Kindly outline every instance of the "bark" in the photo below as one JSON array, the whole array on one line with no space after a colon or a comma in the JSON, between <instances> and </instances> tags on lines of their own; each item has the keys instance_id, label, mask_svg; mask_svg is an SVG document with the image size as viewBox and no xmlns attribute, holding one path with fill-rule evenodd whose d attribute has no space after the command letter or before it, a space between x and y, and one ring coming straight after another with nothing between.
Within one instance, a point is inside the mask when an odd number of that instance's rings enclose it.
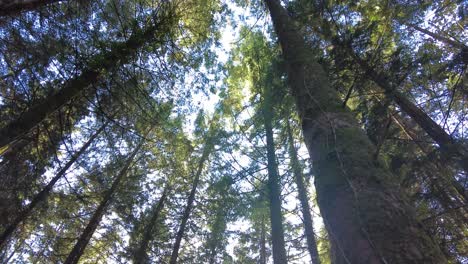
<instances>
[{"instance_id":1,"label":"bark","mask_svg":"<svg viewBox=\"0 0 468 264\"><path fill-rule=\"evenodd\" d=\"M398 188L389 182L393 177L389 171L372 160L375 148L348 109L343 109L339 95L331 86L322 67L312 59L313 55L285 10L277 0L265 0L269 9L275 29L282 49L288 72L288 81L297 105L306 144L313 163L318 201L327 230L334 245L348 263L446 263L445 258L436 244L427 234L418 220L414 211Z\"/></svg>"},{"instance_id":2,"label":"bark","mask_svg":"<svg viewBox=\"0 0 468 264\"><path fill-rule=\"evenodd\" d=\"M184 235L187 223L189 219L193 206L197 189L200 179L201 174L203 170L204 164L208 158L211 151L211 143L207 142L205 146L197 168L192 187L187 202L181 221L176 237L171 256L169 264L176 264L179 253L180 245ZM210 139L207 140L210 141Z\"/></svg>"},{"instance_id":3,"label":"bark","mask_svg":"<svg viewBox=\"0 0 468 264\"><path fill-rule=\"evenodd\" d=\"M272 232L273 262L276 264L283 264L287 263L287 256L285 246L284 233L282 221L281 204L281 196L280 179L278 173L278 167L276 159L272 122L272 118L271 99L267 90L265 97L263 112L264 123L266 135L267 151L267 155L268 185L268 189L270 212L270 217Z\"/></svg>"},{"instance_id":4,"label":"bark","mask_svg":"<svg viewBox=\"0 0 468 264\"><path fill-rule=\"evenodd\" d=\"M119 187L123 179L126 175L136 155L142 146L144 141L142 140L129 157L126 161L124 166L115 179L112 184L110 189L106 193L103 199L97 208L83 232L65 261L64 264L77 264L82 255L90 240L101 221L103 216L107 210L112 201L112 199L116 191Z\"/></svg>"},{"instance_id":5,"label":"bark","mask_svg":"<svg viewBox=\"0 0 468 264\"><path fill-rule=\"evenodd\" d=\"M313 228L313 219L311 213L311 209L309 203L309 199L307 194L307 190L305 186L303 173L299 163L298 156L297 152L294 145L294 141L291 130L289 120L286 120L287 129L289 145L289 153L291 161L291 166L293 170L294 178L298 191L298 198L300 202L301 206L301 210L303 217L303 221L306 239L309 253L313 264L320 264L320 262L315 235Z\"/></svg>"},{"instance_id":6,"label":"bark","mask_svg":"<svg viewBox=\"0 0 468 264\"><path fill-rule=\"evenodd\" d=\"M159 222L161 212L164 206L165 201L170 187L166 186L156 206L153 211L151 218L145 227L143 237L139 244L138 248L135 252L134 257L134 264L143 264L148 263L148 257L147 253L149 244L152 240L154 236L156 230L155 230L158 220Z\"/></svg>"},{"instance_id":7,"label":"bark","mask_svg":"<svg viewBox=\"0 0 468 264\"><path fill-rule=\"evenodd\" d=\"M5 246L6 242L11 235L18 227L18 226L28 218L36 207L37 205L46 200L53 188L57 181L63 177L67 171L76 161L88 148L97 137L105 128L108 123L104 123L88 140L71 158L65 165L52 179L32 200L19 214L5 229L0 237L0 250Z\"/></svg>"},{"instance_id":8,"label":"bark","mask_svg":"<svg viewBox=\"0 0 468 264\"><path fill-rule=\"evenodd\" d=\"M158 21L152 21L152 24L144 29L137 29L126 42L115 44L110 51L96 56L92 59L85 69L83 69L81 74L68 80L59 91L38 103L23 113L15 120L0 129L0 150L6 147L13 142L36 126L49 115L77 96L78 96L98 82L107 72L128 63L134 55L144 44L153 42L159 40L168 32L174 16L171 17L172 12L165 10L161 10L165 7L160 7L156 12Z\"/></svg>"},{"instance_id":9,"label":"bark","mask_svg":"<svg viewBox=\"0 0 468 264\"><path fill-rule=\"evenodd\" d=\"M54 3L59 2L61 1L59 0L1 0L0 3L0 17L3 16L12 16L16 15L21 12L32 10L34 10L43 6Z\"/></svg>"}]
</instances>

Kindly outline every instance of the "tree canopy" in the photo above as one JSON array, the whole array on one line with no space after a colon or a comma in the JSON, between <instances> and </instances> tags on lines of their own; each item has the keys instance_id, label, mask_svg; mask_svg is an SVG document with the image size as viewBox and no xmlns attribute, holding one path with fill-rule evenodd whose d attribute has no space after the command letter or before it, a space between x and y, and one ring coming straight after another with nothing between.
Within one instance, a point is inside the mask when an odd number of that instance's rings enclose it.
<instances>
[{"instance_id":1,"label":"tree canopy","mask_svg":"<svg viewBox=\"0 0 468 264\"><path fill-rule=\"evenodd\" d=\"M467 2L461 1L425 1L381 0L356 1L318 0L122 0L74 1L33 0L0 2L0 263L221 263L225 264L348 263L468 263L468 74Z\"/></svg>"}]
</instances>

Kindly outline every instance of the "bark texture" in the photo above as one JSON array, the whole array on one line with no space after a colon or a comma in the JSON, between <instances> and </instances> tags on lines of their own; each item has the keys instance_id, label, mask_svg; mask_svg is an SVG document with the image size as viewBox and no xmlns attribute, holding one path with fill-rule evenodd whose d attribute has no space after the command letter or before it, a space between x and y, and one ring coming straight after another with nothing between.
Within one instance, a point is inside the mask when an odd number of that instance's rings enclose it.
<instances>
[{"instance_id":1,"label":"bark texture","mask_svg":"<svg viewBox=\"0 0 468 264\"><path fill-rule=\"evenodd\" d=\"M142 240L141 240L137 249L134 255L134 264L143 264L148 263L148 255L147 253L149 244L153 238L157 222L160 218L160 215L163 208L170 188L166 186L156 206L153 211L150 219L145 228Z\"/></svg>"},{"instance_id":2,"label":"bark texture","mask_svg":"<svg viewBox=\"0 0 468 264\"><path fill-rule=\"evenodd\" d=\"M313 227L313 219L311 213L311 208L309 202L309 198L307 194L308 193L304 182L304 177L299 163L298 156L297 152L294 145L294 141L290 127L289 120L286 120L287 124L287 129L289 145L289 154L291 161L291 166L293 171L295 183L296 183L298 192L298 198L300 202L306 239L309 253L313 264L320 264L319 253L318 255L317 244Z\"/></svg>"},{"instance_id":3,"label":"bark texture","mask_svg":"<svg viewBox=\"0 0 468 264\"><path fill-rule=\"evenodd\" d=\"M126 161L124 166L115 179L112 184L110 189L106 193L103 199L97 208L83 232L75 245L65 261L64 264L77 264L88 244L95 231L99 225L110 204L115 193L126 174L132 163L136 155L140 149L143 144L143 140L130 155Z\"/></svg>"},{"instance_id":4,"label":"bark texture","mask_svg":"<svg viewBox=\"0 0 468 264\"><path fill-rule=\"evenodd\" d=\"M133 56L144 44L153 42L160 39L170 31L169 26L175 18L171 15L170 8L160 7L150 25L143 29L137 29L126 42L115 44L110 51L96 56L92 59L86 68L82 70L81 74L68 80L59 91L33 106L16 119L4 127L0 129L0 150L7 146L40 123L45 118L50 114L60 108L65 104L88 89L109 71L128 63Z\"/></svg>"},{"instance_id":5,"label":"bark texture","mask_svg":"<svg viewBox=\"0 0 468 264\"><path fill-rule=\"evenodd\" d=\"M88 148L97 137L104 129L107 126L104 123L88 140L71 158L65 165L52 179L32 200L8 226L4 230L0 237L0 250L4 247L8 239L14 231L18 228L19 224L23 222L29 217L36 206L47 199L48 196L52 190L57 181L63 177L67 171L76 161Z\"/></svg>"},{"instance_id":6,"label":"bark texture","mask_svg":"<svg viewBox=\"0 0 468 264\"><path fill-rule=\"evenodd\" d=\"M341 101L336 91L332 88L322 67L313 60L313 55L285 10L277 0L265 0L270 11L274 26L280 42L288 69L288 81L297 105L307 148L313 161L313 166L316 176L315 183L319 204L327 230L336 249L347 263L447 263L439 248L427 234L416 218L415 212L405 199L401 191L388 182L393 177L389 172L373 160L374 147L351 114L341 106Z\"/></svg>"}]
</instances>

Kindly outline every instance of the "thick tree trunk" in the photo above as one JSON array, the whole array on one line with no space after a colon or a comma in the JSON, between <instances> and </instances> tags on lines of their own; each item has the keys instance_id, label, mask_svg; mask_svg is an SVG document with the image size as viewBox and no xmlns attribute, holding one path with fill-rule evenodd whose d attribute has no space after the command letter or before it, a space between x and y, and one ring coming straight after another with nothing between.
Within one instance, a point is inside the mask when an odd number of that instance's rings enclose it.
<instances>
[{"instance_id":1,"label":"thick tree trunk","mask_svg":"<svg viewBox=\"0 0 468 264\"><path fill-rule=\"evenodd\" d=\"M147 252L149 243L153 239L156 225L159 220L161 212L164 206L165 201L167 197L170 187L166 186L157 204L152 213L151 219L149 221L146 225L144 231L143 237L139 244L137 249L134 254L134 264L143 264L148 263L148 257Z\"/></svg>"},{"instance_id":2,"label":"thick tree trunk","mask_svg":"<svg viewBox=\"0 0 468 264\"><path fill-rule=\"evenodd\" d=\"M95 231L101 222L102 218L111 202L112 199L122 180L126 175L136 155L142 146L144 141L142 140L132 153L131 153L124 166L117 176L112 184L110 189L106 193L103 199L97 208L83 232L75 245L65 261L64 264L77 264L89 242Z\"/></svg>"},{"instance_id":3,"label":"thick tree trunk","mask_svg":"<svg viewBox=\"0 0 468 264\"><path fill-rule=\"evenodd\" d=\"M298 160L297 152L294 145L294 141L291 130L289 120L286 120L287 129L289 145L289 154L291 161L291 168L292 166L295 181L298 191L298 198L300 202L301 206L301 210L303 217L303 221L306 239L308 248L311 258L313 264L320 264L319 253L318 255L317 244L313 227L313 219L311 213L311 209L309 203L309 199L307 194L307 190L305 186L303 173Z\"/></svg>"},{"instance_id":4,"label":"thick tree trunk","mask_svg":"<svg viewBox=\"0 0 468 264\"><path fill-rule=\"evenodd\" d=\"M11 16L16 15L21 12L37 9L37 8L53 3L59 2L61 0L1 0L0 3L0 16Z\"/></svg>"},{"instance_id":5,"label":"thick tree trunk","mask_svg":"<svg viewBox=\"0 0 468 264\"><path fill-rule=\"evenodd\" d=\"M439 248L427 234L417 219L414 211L405 200L401 191L389 183L392 175L373 160L374 147L349 111L342 108L340 99L337 93L330 85L323 68L313 60L312 51L307 46L285 10L277 0L265 0L270 11L273 23L280 42L288 69L288 81L297 104L307 148L313 161L313 166L316 176L315 183L319 204L326 227L333 243L348 263L416 263L447 263Z\"/></svg>"},{"instance_id":6,"label":"thick tree trunk","mask_svg":"<svg viewBox=\"0 0 468 264\"><path fill-rule=\"evenodd\" d=\"M13 232L18 228L19 224L25 221L30 215L36 206L47 199L56 182L63 177L67 171L76 161L87 149L97 137L104 129L108 123L104 123L88 140L71 158L65 165L52 179L32 200L20 213L5 229L0 237L0 250L5 246L6 242Z\"/></svg>"},{"instance_id":7,"label":"thick tree trunk","mask_svg":"<svg viewBox=\"0 0 468 264\"><path fill-rule=\"evenodd\" d=\"M272 118L271 99L267 90L265 97L263 112L264 123L266 135L267 151L267 158L268 164L267 168L268 172L268 189L270 212L270 217L272 233L273 261L276 264L283 264L287 263L287 256L285 246L284 233L282 221L281 204L281 196L280 179L278 173L278 166L276 160L275 148L274 141L272 123Z\"/></svg>"},{"instance_id":8,"label":"thick tree trunk","mask_svg":"<svg viewBox=\"0 0 468 264\"><path fill-rule=\"evenodd\" d=\"M184 235L187 223L189 219L193 206L197 189L200 179L201 174L203 170L204 164L208 158L211 151L212 146L209 139L204 148L202 155L198 164L197 170L195 175L193 184L187 202L181 221L175 240L169 264L176 264L179 253L180 245Z\"/></svg>"},{"instance_id":9,"label":"thick tree trunk","mask_svg":"<svg viewBox=\"0 0 468 264\"><path fill-rule=\"evenodd\" d=\"M144 44L153 42L169 32L168 27L172 22L171 12L167 10L154 11L158 14L158 21L152 21L152 24L143 30L137 29L131 37L126 42L113 45L112 50L94 57L80 75L66 81L62 89L33 106L23 113L15 120L11 122L0 130L0 150L5 151L3 149L28 131L36 126L45 118L50 114L63 106L63 105L82 93L98 81L107 72L129 62L133 56Z\"/></svg>"}]
</instances>

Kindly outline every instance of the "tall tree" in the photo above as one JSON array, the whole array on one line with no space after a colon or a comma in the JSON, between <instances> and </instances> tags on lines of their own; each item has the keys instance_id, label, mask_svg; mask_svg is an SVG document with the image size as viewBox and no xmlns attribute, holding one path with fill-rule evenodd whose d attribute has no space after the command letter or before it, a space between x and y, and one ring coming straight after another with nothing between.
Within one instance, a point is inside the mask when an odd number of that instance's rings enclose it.
<instances>
[{"instance_id":1,"label":"tall tree","mask_svg":"<svg viewBox=\"0 0 468 264\"><path fill-rule=\"evenodd\" d=\"M270 87L264 87L264 95L262 111L266 136L268 180L268 191L270 210L270 217L272 232L273 258L275 264L283 264L287 263L287 257L284 237L283 218L281 211L281 190L280 179L278 171L278 167L276 159L274 139L273 135L272 116L273 113L272 102Z\"/></svg>"},{"instance_id":2,"label":"tall tree","mask_svg":"<svg viewBox=\"0 0 468 264\"><path fill-rule=\"evenodd\" d=\"M48 196L52 190L57 181L61 179L72 165L79 159L81 155L85 152L98 136L106 127L107 123L104 123L88 140L77 152L73 154L69 161L64 165L50 181L32 200L8 226L7 225L0 237L0 249L2 249L10 236L18 227L18 226L28 218L36 207L40 203L47 199Z\"/></svg>"},{"instance_id":3,"label":"tall tree","mask_svg":"<svg viewBox=\"0 0 468 264\"><path fill-rule=\"evenodd\" d=\"M158 201L155 205L152 211L151 217L148 222L145 226L143 236L139 242L138 246L133 255L134 263L141 264L148 263L148 256L147 254L148 246L153 237L156 230L157 221L161 220L160 219L161 212L164 206L169 190L170 192L170 187L166 186L163 191Z\"/></svg>"},{"instance_id":4,"label":"tall tree","mask_svg":"<svg viewBox=\"0 0 468 264\"><path fill-rule=\"evenodd\" d=\"M314 61L314 55L304 40L286 11L277 0L265 0L267 5L280 43L287 66L288 81L297 105L306 144L313 162L316 178L315 184L320 208L333 243L339 250L344 260L351 263L444 263L445 259L437 245L427 235L419 223L413 210L398 189L389 182L391 175L385 168L373 162L372 156L375 152L374 147L351 114L341 107L341 101L336 91L331 88L326 74L321 65Z\"/></svg>"},{"instance_id":5,"label":"tall tree","mask_svg":"<svg viewBox=\"0 0 468 264\"><path fill-rule=\"evenodd\" d=\"M297 186L298 196L301 206L301 211L303 219L305 235L307 241L307 245L313 264L320 264L319 253L318 255L317 244L313 227L313 219L311 213L311 207L310 207L308 194L302 171L301 165L300 165L296 148L294 144L294 139L289 119L286 119L286 130L288 141L289 154L295 182Z\"/></svg>"},{"instance_id":6,"label":"tall tree","mask_svg":"<svg viewBox=\"0 0 468 264\"><path fill-rule=\"evenodd\" d=\"M77 264L87 246L96 229L97 229L103 217L111 203L112 199L126 175L133 162L135 157L140 150L143 145L144 141L142 139L137 146L129 156L125 162L124 166L116 177L111 186L109 190L107 190L104 197L92 216L87 225L78 239L78 240L66 259L64 263L69 264Z\"/></svg>"},{"instance_id":7,"label":"tall tree","mask_svg":"<svg viewBox=\"0 0 468 264\"><path fill-rule=\"evenodd\" d=\"M181 242L184 236L186 227L190 217L194 204L197 190L204 167L213 149L214 145L213 145L215 124L214 121L211 121L210 127L207 135L205 135L205 142L202 151L201 157L199 158L193 178L192 187L188 196L186 205L183 212L175 239L169 263L172 264L176 264L178 259Z\"/></svg>"},{"instance_id":8,"label":"tall tree","mask_svg":"<svg viewBox=\"0 0 468 264\"><path fill-rule=\"evenodd\" d=\"M173 13L173 8L169 2L156 7L145 23L145 28L136 27L132 35L124 42L115 43L110 51L98 55L91 59L88 64L81 72L81 74L66 81L63 87L55 93L47 97L24 112L19 117L0 129L0 149L3 149L36 126L46 117L89 88L100 79L105 76L105 73L124 65L129 62L140 48L147 43L156 42L160 43L165 36L170 32L175 20Z\"/></svg>"}]
</instances>

